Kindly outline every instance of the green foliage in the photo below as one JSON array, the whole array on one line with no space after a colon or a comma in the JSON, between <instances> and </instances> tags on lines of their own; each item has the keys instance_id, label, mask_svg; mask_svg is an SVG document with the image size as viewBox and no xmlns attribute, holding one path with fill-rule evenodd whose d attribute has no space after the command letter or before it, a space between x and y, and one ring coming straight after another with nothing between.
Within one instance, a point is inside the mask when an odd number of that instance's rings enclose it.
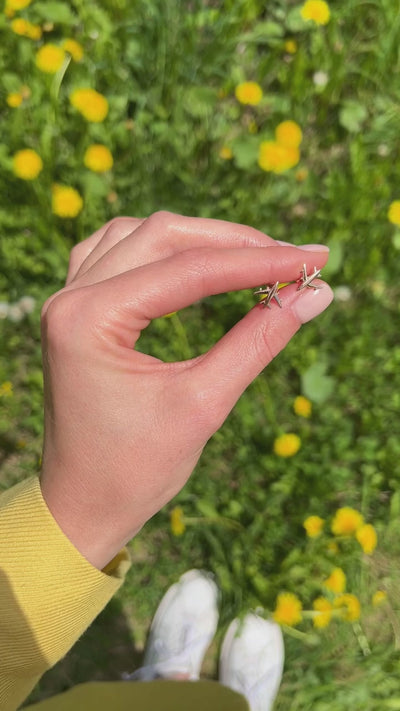
<instances>
[{"instance_id":1,"label":"green foliage","mask_svg":"<svg viewBox=\"0 0 400 711\"><path fill-rule=\"evenodd\" d=\"M118 214L146 216L159 209L249 224L273 237L298 244L327 243L332 253L324 274L338 297L324 315L304 327L271 366L254 381L208 446L190 482L172 504L150 521L142 535L131 544L135 564L119 597L133 625L144 632L165 587L188 567L212 568L222 589L222 626L247 607L272 609L280 589L308 592L324 559L320 551L307 552L302 522L311 513L327 519L338 506L352 505L377 527L380 543L373 565L362 581L364 599L379 583L393 596L398 583L400 446L398 416L400 410L399 285L399 233L387 218L389 204L400 197L399 126L400 16L392 0L367 3L340 0L332 5L332 18L326 28L303 22L296 2L246 0L194 1L95 0L36 0L19 15L45 28L40 42L13 33L10 19L0 16L2 94L0 161L0 188L5 199L0 210L0 302L14 305L10 316L0 320L0 383L12 382L12 395L0 395L1 488L7 487L39 469L42 432L42 388L39 318L42 301L63 286L71 247ZM320 635L317 648L287 637L287 668L276 708L320 711L351 708L373 711L400 708L399 660L390 625L399 624L396 610L390 623L383 612L371 614L366 610L359 624L378 641L365 659L351 627L335 626ZM241 292L207 298L171 318L155 320L141 336L139 348L167 361L191 357L205 351L242 317L254 303L251 293ZM257 163L260 142L273 139L276 126L286 119L297 121L303 132L300 165L279 175L262 171ZM35 53L44 42L58 44L72 36L85 50L82 62L69 61L52 77L35 68ZM70 106L70 92L86 85L106 95L111 110L103 123L89 123ZM51 186L56 181L75 187L84 198L84 208L76 218L63 220L51 212ZM36 180L25 182L12 173L12 155L22 148L33 148L41 155L45 167ZM92 143L105 143L114 155L114 168L106 174L93 174L83 164L84 151ZM273 439L284 432L297 433L303 444L294 458L282 459L273 454ZM233 91L241 81L258 81L264 94L258 106L242 106ZM173 537L169 529L170 510L177 501L190 522L181 538ZM293 400L302 393L314 403L311 418L303 418L293 412ZM30 89L19 108L8 107L6 97L27 85ZM36 300L34 312L21 312L19 300L26 295ZM65 679L54 677L53 692L64 687ZM298 45L293 55L284 46L289 39ZM232 150L232 160L220 156L223 146ZM104 674L107 679L107 653L105 649Z\"/></svg>"}]
</instances>

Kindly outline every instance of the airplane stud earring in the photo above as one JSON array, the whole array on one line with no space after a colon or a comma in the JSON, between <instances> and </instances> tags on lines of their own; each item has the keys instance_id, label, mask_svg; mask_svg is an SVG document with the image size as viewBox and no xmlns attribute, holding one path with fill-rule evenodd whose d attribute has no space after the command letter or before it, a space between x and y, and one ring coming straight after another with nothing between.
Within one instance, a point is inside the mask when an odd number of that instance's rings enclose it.
<instances>
[{"instance_id":1,"label":"airplane stud earring","mask_svg":"<svg viewBox=\"0 0 400 711\"><path fill-rule=\"evenodd\" d=\"M318 290L322 288L322 285L313 284L313 281L321 275L321 270L317 270L315 266L313 274L307 275L307 269L305 263L302 268L301 277L297 280L298 286L297 290L301 290L305 288L312 288Z\"/></svg>"},{"instance_id":2,"label":"airplane stud earring","mask_svg":"<svg viewBox=\"0 0 400 711\"><path fill-rule=\"evenodd\" d=\"M282 303L278 295L279 281L272 285L267 285L264 287L260 287L257 291L253 292L256 295L261 295L265 294L265 298L262 299L260 303L265 307L271 308L270 303L274 298L281 309L282 307Z\"/></svg>"}]
</instances>

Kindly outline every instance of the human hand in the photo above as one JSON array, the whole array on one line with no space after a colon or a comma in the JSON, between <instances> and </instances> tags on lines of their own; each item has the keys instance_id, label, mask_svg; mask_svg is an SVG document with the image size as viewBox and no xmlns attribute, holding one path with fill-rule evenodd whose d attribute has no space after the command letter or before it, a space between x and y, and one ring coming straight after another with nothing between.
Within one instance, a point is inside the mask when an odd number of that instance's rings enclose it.
<instances>
[{"instance_id":1,"label":"human hand","mask_svg":"<svg viewBox=\"0 0 400 711\"><path fill-rule=\"evenodd\" d=\"M274 301L269 309L257 305L206 353L187 361L167 363L133 349L143 329L155 318L183 308L206 296L270 283L295 281L305 263L309 272L323 267L328 257L327 249L317 245L307 249L281 245L254 228L217 220L192 218L161 212L144 219L119 218L110 222L72 250L66 286L47 300L42 310L42 331L45 398L45 429L41 479L42 494L53 516L75 547L95 566L101 570L156 512L175 496L188 480L208 439L220 427L244 390L303 324L325 309L332 300L332 292L325 283L321 290L307 289L298 292L295 283L279 291L282 309Z\"/></svg>"}]
</instances>

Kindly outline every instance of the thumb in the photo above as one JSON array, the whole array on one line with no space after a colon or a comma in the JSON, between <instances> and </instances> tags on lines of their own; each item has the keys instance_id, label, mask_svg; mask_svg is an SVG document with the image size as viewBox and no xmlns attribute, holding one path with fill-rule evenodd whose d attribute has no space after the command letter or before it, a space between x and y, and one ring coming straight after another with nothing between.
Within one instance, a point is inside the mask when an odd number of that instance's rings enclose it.
<instances>
[{"instance_id":1,"label":"thumb","mask_svg":"<svg viewBox=\"0 0 400 711\"><path fill-rule=\"evenodd\" d=\"M196 385L203 401L208 403L210 412L214 413L216 419L213 423L213 432L222 423L242 393L252 381L287 344L303 323L307 322L326 309L333 299L333 292L325 282L316 279L315 283L323 287L317 290L311 288L298 291L295 283L280 290L279 295L283 308L271 301L271 308L265 308L260 302L204 355L200 357L194 367L196 372Z\"/></svg>"}]
</instances>

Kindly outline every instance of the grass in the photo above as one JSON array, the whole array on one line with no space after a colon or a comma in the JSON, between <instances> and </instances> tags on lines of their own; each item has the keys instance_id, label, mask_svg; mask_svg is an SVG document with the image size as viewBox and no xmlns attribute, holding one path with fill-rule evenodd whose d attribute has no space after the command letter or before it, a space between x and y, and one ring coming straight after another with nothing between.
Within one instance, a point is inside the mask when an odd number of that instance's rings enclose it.
<instances>
[{"instance_id":1,"label":"grass","mask_svg":"<svg viewBox=\"0 0 400 711\"><path fill-rule=\"evenodd\" d=\"M4 489L39 470L42 432L42 387L39 318L42 301L64 284L70 248L116 214L146 216L159 209L246 223L293 244L324 243L331 247L331 258L323 275L337 294L332 306L314 322L307 324L277 359L254 381L208 446L190 482L173 502L156 516L130 546L134 563L123 588L67 657L46 674L28 701L36 701L86 679L114 679L138 665L153 611L166 588L188 567L213 569L222 591L220 633L206 660L205 674L215 676L219 642L230 619L252 607L273 611L277 594L284 588L299 594L307 608L333 564L343 567L364 608L360 623L372 653L364 657L357 628L336 622L317 634L308 621L300 624L301 639L286 634L286 668L276 709L321 711L352 708L373 711L400 708L397 590L399 586L400 448L397 419L400 408L399 287L399 230L386 218L390 202L399 199L399 165L400 91L395 78L400 66L400 14L394 2L332 2L330 22L324 28L301 21L298 2L221 1L163 2L50 2L35 0L21 15L47 29L40 43L14 34L5 15L0 18L3 107L1 112L0 185L7 202L0 210L0 301L14 303L27 294L35 299L35 310L19 320L0 319L0 384L11 381L14 394L0 399L0 487ZM240 291L205 299L169 319L156 319L142 335L138 348L166 360L182 359L205 351L254 304L252 293ZM373 557L363 557L344 545L335 559L306 540L301 522L311 513L329 521L338 506L352 506L377 528L379 544ZM260 142L273 139L276 125L289 118L299 124L303 133L300 164L279 175L262 171L256 162ZM72 36L82 44L85 54L81 63L70 62L64 74L46 76L33 66L38 46ZM89 124L71 108L68 97L74 86L91 85L107 97L111 109L104 123ZM62 220L51 212L51 184L61 180L79 190L85 207L75 219ZM11 156L22 147L33 147L43 158L44 170L34 182L25 182L13 174ZM92 173L81 165L85 148L94 141L106 144L114 155L114 169L105 175ZM235 99L234 88L245 79L259 82L265 96L257 107L244 107ZM292 459L282 459L273 454L274 437L286 432L299 434L303 446ZM184 534L175 538L170 529L170 511L179 504L189 520ZM301 393L314 404L310 420L295 415L292 401ZM6 95L28 84L31 94L16 110L6 106ZM388 591L389 606L373 609L368 601L378 586ZM231 160L219 157L223 145L232 149ZM298 43L294 55L284 48L288 39ZM226 525L226 518L241 526L235 530ZM324 83L316 83L315 72L323 73Z\"/></svg>"}]
</instances>

